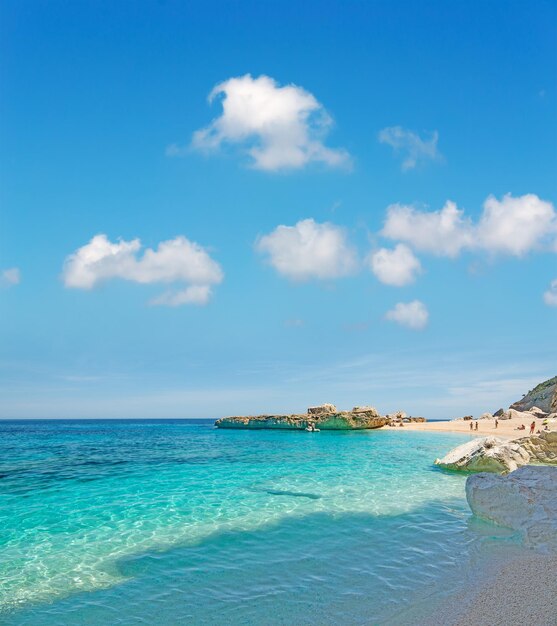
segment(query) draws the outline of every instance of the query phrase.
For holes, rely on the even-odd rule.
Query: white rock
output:
[[[307,412],[308,414],[317,415],[332,413],[336,413],[337,409],[335,405],[327,403],[321,405],[308,408]]]
[[[506,476],[500,476],[483,473],[470,476],[466,482],[466,496],[471,509],[475,515],[513,529],[519,531],[527,545],[548,550],[557,550],[557,467],[527,466],[519,469]]]
[[[481,472],[510,472],[529,462],[530,456],[519,444],[494,437],[476,438],[450,451],[444,458],[435,460],[435,464],[445,469]]]
[[[518,411],[514,409],[510,409],[505,413],[508,415],[508,419],[512,419],[521,418],[531,419],[536,416],[531,413],[527,411],[521,412],[523,411]],[[502,416],[501,419],[505,419]]]
[[[490,412],[486,412],[482,414],[478,419],[484,420],[485,419],[489,419],[493,420],[494,418],[493,414],[489,413]]]
[[[525,437],[512,441],[517,444],[530,455],[532,461],[550,464],[557,464],[557,431],[541,431],[540,435],[534,435]]]
[[[353,413],[372,413],[377,416],[379,416],[379,414],[376,408],[372,406],[354,406],[352,410]]]

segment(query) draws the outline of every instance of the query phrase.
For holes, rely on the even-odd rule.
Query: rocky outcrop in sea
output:
[[[341,411],[331,404],[325,404],[308,408],[306,414],[244,416],[234,416],[222,418],[215,422],[215,426],[219,428],[238,429],[266,429],[305,430],[311,428],[322,430],[352,430],[375,429],[380,428],[391,422],[390,418],[381,416],[373,406],[354,407],[351,411]]]

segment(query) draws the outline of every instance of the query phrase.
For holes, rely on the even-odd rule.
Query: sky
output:
[[[308,406],[329,401],[342,408],[372,404],[383,413],[399,410],[435,419],[493,411],[514,401],[540,381],[557,374],[557,6],[554,1],[294,2],[139,1],[135,2],[4,0],[0,9],[0,418],[217,418],[225,415],[305,411]]]

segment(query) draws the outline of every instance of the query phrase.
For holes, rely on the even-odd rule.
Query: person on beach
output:
[[[470,429],[472,432],[473,428],[473,423],[474,422],[470,421]]]
[[[476,421],[475,424],[475,431],[479,430],[478,429],[478,421]]]
[[[530,428],[530,435],[533,435],[535,430],[535,421],[531,423]]]
[[[496,417],[495,422],[495,427],[497,430],[498,426],[498,420]]]

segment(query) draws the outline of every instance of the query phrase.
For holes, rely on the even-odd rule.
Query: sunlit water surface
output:
[[[391,430],[322,433],[215,430],[209,422],[131,421],[58,421],[0,422],[0,621],[4,624],[137,624],[355,624],[412,623],[425,606],[434,605],[485,560],[490,549],[513,538],[471,518],[464,496],[465,476],[442,472],[431,463],[468,436]]]

